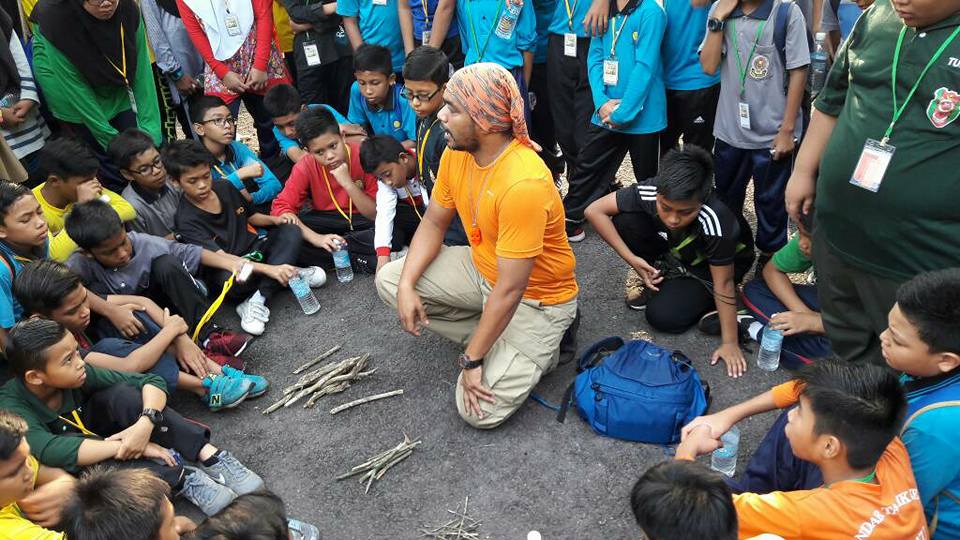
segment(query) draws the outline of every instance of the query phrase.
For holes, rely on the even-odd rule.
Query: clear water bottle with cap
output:
[[[350,260],[349,251],[345,244],[339,241],[336,241],[337,249],[332,253],[338,281],[342,283],[351,282],[354,276]]]
[[[714,450],[711,456],[711,468],[729,477],[733,477],[736,471],[740,436],[740,431],[738,427],[734,426],[721,436],[721,447]]]
[[[817,32],[815,39],[815,47],[814,51],[811,55],[810,76],[811,96],[816,97],[824,87],[828,72],[828,57],[826,49],[826,33],[822,32]]]
[[[771,328],[769,324],[763,330],[760,347],[757,358],[757,364],[760,369],[766,371],[774,371],[778,369],[779,365],[783,339],[782,331]]]
[[[507,40],[511,39],[521,11],[522,4],[514,0],[501,0],[506,3],[496,27],[495,32],[498,37]]]
[[[319,303],[308,282],[303,278],[298,275],[289,280],[288,284],[292,292],[306,315],[311,315],[317,312],[320,308]]]

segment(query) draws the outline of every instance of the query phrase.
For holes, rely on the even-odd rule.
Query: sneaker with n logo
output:
[[[253,389],[254,383],[245,379],[236,379],[223,375],[209,375],[202,380],[202,385],[208,390],[203,399],[212,412],[216,412],[235,407],[245,400]]]

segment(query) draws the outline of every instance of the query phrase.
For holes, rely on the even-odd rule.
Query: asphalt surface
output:
[[[290,294],[283,294],[270,305],[273,315],[265,334],[253,342],[244,354],[249,371],[266,376],[273,385],[268,395],[222,413],[209,413],[199,402],[182,392],[172,400],[176,409],[212,426],[214,444],[232,451],[285,500],[290,515],[317,524],[324,539],[414,539],[423,525],[439,525],[449,520],[448,512],[469,497],[469,515],[481,521],[482,538],[523,540],[531,530],[540,531],[545,539],[618,539],[638,536],[627,499],[633,483],[647,467],[669,457],[663,448],[599,437],[574,413],[561,425],[552,411],[530,400],[502,427],[491,431],[475,431],[459,419],[454,402],[457,346],[432,334],[417,338],[401,332],[395,313],[378,300],[371,276],[357,276],[353,283],[341,284],[334,279],[317,292],[322,308],[314,316],[304,316]],[[628,310],[623,301],[625,266],[592,231],[576,247],[582,321],[578,337],[581,349],[602,337],[650,330],[642,314]],[[322,398],[313,409],[305,409],[299,404],[264,417],[261,413],[298,377],[290,371],[336,344],[344,345],[332,361],[367,352],[377,373],[340,394]],[[693,331],[677,336],[651,334],[660,345],[685,351],[713,389],[713,411],[755,394],[786,378],[785,372],[763,373],[753,365],[742,379],[729,380],[722,365],[709,366],[709,356],[719,341]],[[401,441],[405,434],[423,442],[411,457],[395,467],[365,495],[358,480],[335,481],[336,476]],[[774,418],[770,413],[741,423],[740,469]],[[535,391],[555,403],[575,375],[572,363],[546,376]],[[404,389],[405,395],[363,405],[332,417],[328,411],[338,404],[394,389]],[[240,323],[229,308],[220,321],[237,329]],[[180,500],[177,509],[196,516],[190,504]]]

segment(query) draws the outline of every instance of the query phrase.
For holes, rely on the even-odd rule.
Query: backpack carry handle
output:
[[[604,338],[593,344],[583,352],[579,360],[577,368],[578,373],[597,365],[606,353],[610,353],[615,351],[622,347],[625,343],[621,337],[617,336],[613,336]]]

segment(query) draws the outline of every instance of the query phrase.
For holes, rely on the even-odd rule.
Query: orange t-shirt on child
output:
[[[906,448],[899,438],[895,438],[887,447],[877,464],[875,482],[844,481],[814,489],[764,494],[746,493],[733,496],[739,522],[739,538],[746,539],[765,533],[778,535],[786,539],[847,540],[924,540],[929,538],[922,506]],[[782,409],[797,402],[803,386],[794,380],[773,388],[774,402]]]
[[[536,258],[524,297],[548,305],[565,303],[575,298],[578,291],[575,275],[575,258],[567,240],[563,205],[549,170],[534,150],[514,140],[494,162],[484,167],[478,166],[470,152],[448,150],[442,155],[431,203],[449,209],[456,209],[469,238],[475,223],[480,232],[480,241],[471,245],[472,260],[480,273],[492,287],[496,282],[499,257],[514,259]]]

